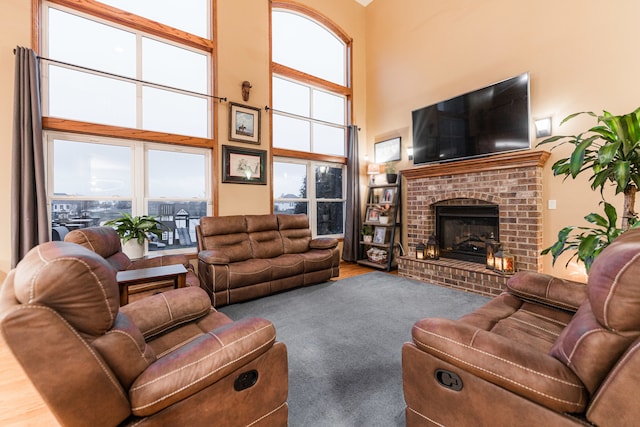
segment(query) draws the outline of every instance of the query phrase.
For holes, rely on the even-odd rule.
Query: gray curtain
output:
[[[358,149],[358,127],[352,124],[348,128],[347,172],[346,181],[347,188],[346,195],[346,215],[342,256],[343,261],[354,262],[359,259],[360,246],[359,244],[362,225],[361,204],[359,178],[360,173]]]
[[[42,131],[42,121],[38,59],[34,51],[28,48],[16,47],[15,52],[15,77],[13,134],[12,138],[11,209],[12,269],[20,261],[29,250],[38,244],[49,240],[48,221],[45,182],[45,174]]]

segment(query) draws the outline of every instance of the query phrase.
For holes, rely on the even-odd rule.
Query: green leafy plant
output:
[[[114,227],[124,244],[131,239],[136,239],[141,246],[148,237],[147,233],[155,234],[159,239],[162,234],[162,230],[163,224],[152,216],[145,215],[132,217],[129,213],[122,213],[121,217],[105,222],[105,225]]]
[[[541,253],[551,253],[554,258],[554,264],[559,255],[567,251],[576,251],[569,261],[575,257],[584,262],[588,271],[594,259],[618,235],[637,224],[637,216],[635,210],[635,196],[640,184],[640,107],[632,112],[618,117],[606,111],[600,116],[592,112],[582,112],[569,115],[562,121],[560,125],[584,113],[597,119],[596,125],[576,135],[564,136],[553,136],[542,141],[538,146],[551,143],[557,143],[553,148],[566,144],[573,145],[571,156],[556,161],[552,166],[554,175],[574,178],[583,173],[590,173],[591,190],[599,190],[605,206],[605,217],[592,212],[584,218],[596,227],[579,227],[571,226],[563,228],[558,235],[558,241]],[[618,217],[615,208],[604,200],[603,192],[606,185],[615,186],[615,194],[623,193],[624,197],[623,215],[620,229],[616,225]]]
[[[361,232],[363,236],[373,236],[374,232],[374,229],[372,225],[368,224],[364,224]]]
[[[541,252],[542,255],[551,254],[553,257],[553,265],[557,261],[558,257],[565,252],[570,251],[575,251],[566,264],[567,265],[576,258],[584,263],[587,273],[593,262],[600,252],[625,230],[616,226],[618,216],[615,207],[606,202],[602,202],[604,205],[605,216],[595,213],[591,213],[584,217],[587,222],[594,225],[594,227],[581,226],[567,226],[560,230],[557,242],[552,245]],[[636,228],[640,223],[634,218],[630,223],[629,228]]]
[[[386,163],[385,164],[385,173],[388,174],[396,174],[396,167],[394,163],[390,161]]]

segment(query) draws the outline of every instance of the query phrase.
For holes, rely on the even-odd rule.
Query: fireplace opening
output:
[[[486,249],[488,240],[492,237],[499,241],[499,211],[497,205],[466,205],[464,206],[436,206],[435,212],[436,216],[436,234],[440,247],[440,256],[442,257],[480,263],[486,263]]]

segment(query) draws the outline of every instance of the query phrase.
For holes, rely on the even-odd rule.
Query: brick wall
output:
[[[516,271],[521,270],[541,271],[542,227],[543,200],[542,195],[542,168],[550,153],[535,151],[512,153],[478,159],[466,160],[448,164],[428,165],[402,171],[406,186],[406,197],[408,249],[407,256],[399,258],[399,275],[453,287],[469,290],[476,293],[494,295],[500,292],[506,279],[502,276],[484,269],[481,264],[441,259],[437,261],[415,261],[415,248],[418,243],[426,241],[430,234],[435,233],[435,204],[449,203],[462,204],[497,204],[499,208],[499,228],[500,242],[514,255]]]

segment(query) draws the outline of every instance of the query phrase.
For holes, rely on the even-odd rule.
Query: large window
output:
[[[351,41],[338,27],[324,17],[295,3],[284,1],[274,1],[272,11],[272,113],[273,151],[277,158],[273,165],[274,185],[274,212],[308,213],[314,235],[342,237],[344,229],[344,167],[351,98],[349,64]]]
[[[298,160],[282,159],[275,159],[273,165],[274,187],[274,213],[303,213],[308,214],[313,235],[332,236],[337,237],[343,235],[344,229],[344,166],[335,164]]]
[[[211,0],[156,1],[150,2],[123,0],[42,0],[40,12],[40,40],[43,122],[47,147],[47,174],[53,239],[70,229],[101,224],[125,212],[135,215],[152,214],[164,223],[166,231],[160,239],[153,238],[148,250],[177,250],[196,247],[195,226],[201,216],[211,214],[210,170],[214,123],[213,80],[214,46],[212,38],[213,4]]]
[[[164,233],[160,239],[153,237],[149,245],[149,251],[192,248],[196,246],[195,228],[201,216],[208,215],[210,171],[210,149],[186,148],[134,141],[103,138],[88,138],[76,135],[51,132],[47,136],[47,147],[49,163],[48,192],[50,203],[53,233],[60,238],[65,231],[96,225],[118,217],[123,212],[136,215],[143,212],[154,216],[164,224]]]

